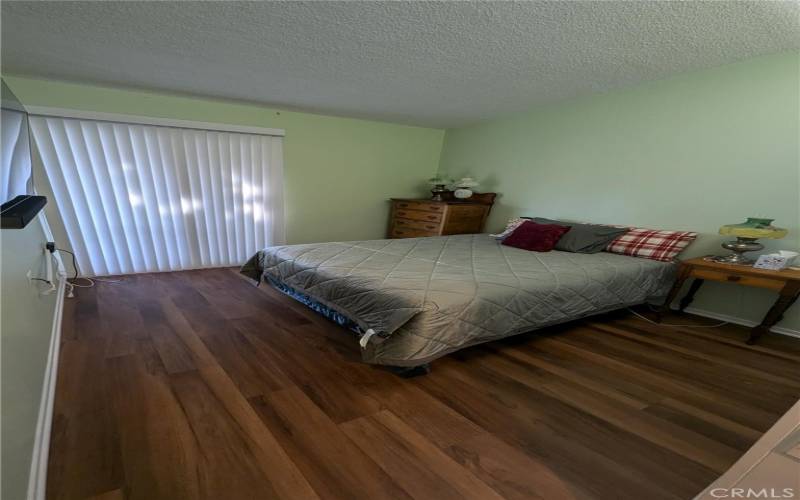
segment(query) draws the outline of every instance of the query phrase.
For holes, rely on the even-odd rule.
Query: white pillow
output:
[[[491,234],[489,235],[495,238],[495,239],[502,240],[508,236],[520,225],[530,218],[524,218],[516,217],[509,220],[505,228],[501,233],[495,234]]]

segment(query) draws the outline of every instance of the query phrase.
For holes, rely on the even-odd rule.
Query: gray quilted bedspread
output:
[[[485,234],[422,238],[324,243],[270,247],[259,252],[241,270],[254,279],[269,276],[346,315],[365,330],[372,329],[378,334],[370,339],[364,352],[364,361],[381,364],[408,366],[427,362],[461,348],[593,314],[655,300],[666,295],[675,274],[675,264],[607,253],[581,254],[555,251],[542,253],[507,247]]]

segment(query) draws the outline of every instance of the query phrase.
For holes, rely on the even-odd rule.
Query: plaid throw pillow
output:
[[[606,248],[607,252],[662,261],[671,261],[683,250],[697,238],[697,232],[663,231],[640,228],[631,228],[628,232],[612,240]]]

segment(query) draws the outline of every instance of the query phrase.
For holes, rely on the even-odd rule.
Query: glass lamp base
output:
[[[737,253],[723,256],[715,256],[710,259],[715,262],[736,265],[752,265],[755,261],[751,259],[746,258],[743,254]]]
[[[755,261],[744,256],[744,252],[752,252],[762,250],[764,247],[753,238],[745,237],[737,237],[736,240],[723,243],[722,247],[733,252],[731,255],[713,257],[712,261],[723,263],[741,265],[752,265]]]

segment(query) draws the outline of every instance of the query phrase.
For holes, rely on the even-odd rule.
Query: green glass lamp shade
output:
[[[744,223],[727,225],[722,226],[718,234],[734,236],[739,238],[758,239],[762,238],[775,239],[779,239],[785,237],[788,232],[786,229],[772,226],[774,219],[764,218],[755,218],[749,217]]]
[[[761,238],[776,239],[783,238],[789,232],[785,229],[772,226],[773,219],[765,218],[748,218],[744,223],[725,225],[720,228],[719,234],[733,236],[737,239],[722,243],[722,247],[733,252],[732,254],[713,257],[713,261],[731,264],[744,265],[751,265],[753,261],[743,256],[747,252],[761,251],[765,247],[756,241]]]
[[[451,184],[453,180],[445,177],[436,176],[436,177],[431,178],[427,181],[429,185],[435,186]]]

